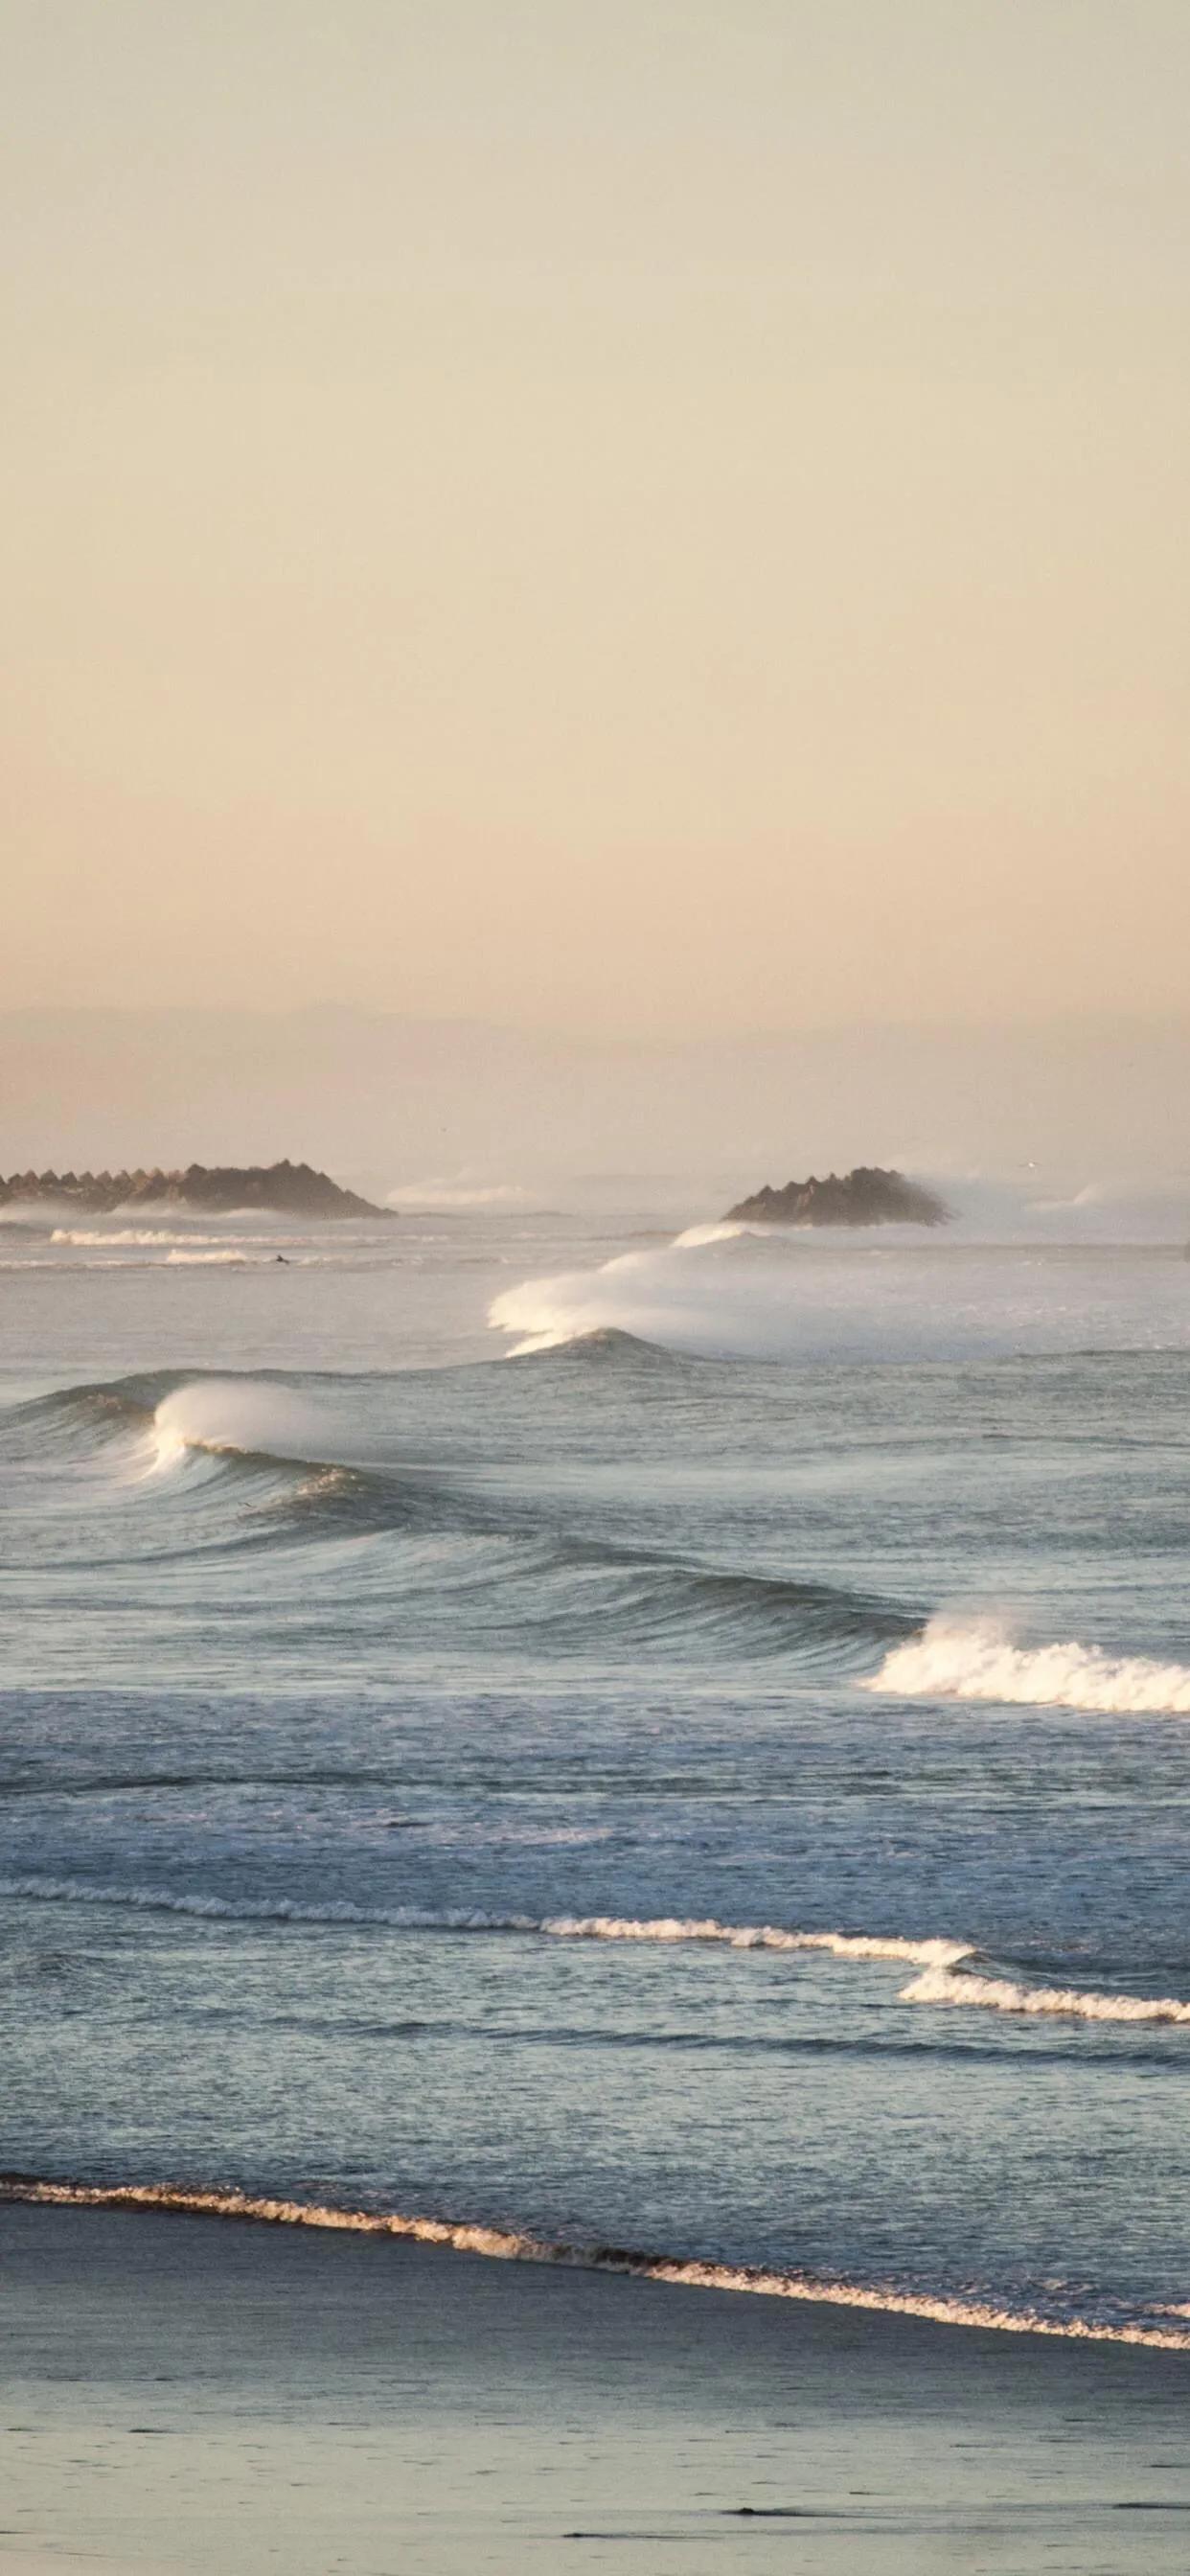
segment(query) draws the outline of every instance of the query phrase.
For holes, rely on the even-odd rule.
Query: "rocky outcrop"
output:
[[[776,1188],[768,1184],[727,1211],[729,1220],[785,1226],[858,1227],[889,1223],[906,1223],[933,1227],[949,1221],[953,1211],[935,1193],[894,1170],[859,1166],[845,1176],[812,1177]]]
[[[118,1173],[27,1172],[0,1179],[0,1205],[65,1206],[83,1213],[103,1216],[129,1209],[166,1208],[212,1215],[242,1210],[282,1214],[296,1219],[389,1218],[393,1213],[336,1184],[325,1173],[286,1160],[269,1167],[205,1167],[195,1163],[184,1170],[123,1171]]]

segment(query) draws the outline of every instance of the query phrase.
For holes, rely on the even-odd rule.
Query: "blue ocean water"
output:
[[[642,1205],[564,1214],[490,1203],[302,1234],[256,1221],[6,1224],[0,1239],[0,1604],[4,1641],[0,1886],[7,2034],[3,2166],[46,2183],[201,2192],[483,2226],[518,2245],[601,2246],[1017,2321],[1190,2340],[1190,1929],[1186,1901],[1190,1774],[1190,1270],[1169,1228],[1060,1209],[1031,1222],[985,1207],[948,1235],[770,1236],[696,1222],[680,1236]]]

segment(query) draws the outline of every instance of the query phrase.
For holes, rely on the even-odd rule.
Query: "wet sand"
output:
[[[220,2576],[472,2576],[566,2569],[797,2576],[1035,2575],[1183,2576],[1190,2554],[1190,2356],[1060,2342],[483,2259],[405,2243],[179,2216],[12,2206],[0,2207],[0,2270],[5,2328],[0,2576],[218,2571]]]

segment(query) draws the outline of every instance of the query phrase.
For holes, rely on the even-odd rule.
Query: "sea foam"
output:
[[[181,1386],[159,1402],[154,1411],[152,1435],[157,1465],[174,1464],[188,1450],[291,1455],[303,1462],[322,1437],[325,1444],[327,1428],[314,1406],[284,1387],[231,1380],[208,1379]]]
[[[349,1899],[311,1902],[281,1897],[252,1899],[116,1883],[29,1876],[0,1879],[0,1898],[114,1906],[188,1916],[197,1920],[284,1924],[620,1944],[696,1945],[789,1954],[821,1954],[845,1964],[914,1966],[924,1972],[899,1991],[899,2002],[1126,2023],[1190,2024],[1190,2003],[1176,1998],[1103,1993],[1074,1988],[1025,1987],[1006,1979],[956,1969],[979,1956],[977,1944],[939,1936],[912,1937],[764,1925],[731,1925],[712,1917],[536,1916],[466,1908],[368,1907]]]
[[[977,2008],[1013,2015],[1074,2018],[1092,2022],[1190,2024],[1190,2003],[1176,1998],[1153,1998],[1072,1988],[1028,1987],[1010,1980],[939,1966],[930,1967],[901,1991],[901,2002],[957,2008]]]
[[[870,1691],[908,1697],[933,1697],[1133,1715],[1190,1715],[1190,1669],[1180,1663],[1135,1656],[1118,1657],[1071,1640],[1035,1647],[1015,1646],[1001,1623],[993,1620],[938,1617],[930,1621],[919,1637],[891,1648],[877,1673],[861,1685]]]
[[[1010,1259],[962,1236],[920,1239],[911,1228],[823,1229],[755,1227],[729,1220],[692,1226],[668,1244],[621,1253],[596,1268],[525,1280],[494,1298],[488,1322],[510,1338],[512,1357],[615,1331],[683,1355],[755,1361],[867,1363],[930,1363],[1107,1351],[1185,1350],[1190,1344],[1190,1315],[1183,1266],[1173,1258],[1095,1248],[1035,1245],[1026,1259]]]
[[[756,1925],[729,1925],[712,1918],[543,1917],[469,1909],[369,1908],[349,1900],[309,1903],[285,1898],[243,1899],[122,1884],[32,1876],[0,1880],[0,1897],[67,1903],[109,1904],[188,1915],[200,1919],[303,1923],[459,1934],[513,1935],[598,1942],[720,1945],[739,1950],[821,1953],[858,1964],[883,1961],[925,1967],[945,1967],[972,1955],[971,1944],[935,1937],[920,1939]]]
[[[509,1182],[483,1183],[460,1176],[455,1179],[434,1178],[397,1185],[386,1194],[386,1205],[399,1211],[430,1214],[440,1211],[462,1212],[522,1208],[530,1197],[523,1185]]]
[[[948,2325],[1079,2341],[1137,2345],[1168,2351],[1190,2351],[1190,2330],[1181,2325],[1146,2323],[1148,2317],[1175,2318],[1186,2313],[1179,2304],[1153,2305],[1125,2317],[1061,2316],[948,2293],[653,2253],[604,2244],[545,2238],[524,2230],[405,2212],[361,2210],[233,2190],[207,2190],[168,2184],[92,2184],[9,2174],[0,2176],[0,2199],[28,2204],[167,2212],[412,2241],[491,2259],[606,2272],[673,2286],[761,2296],[920,2319]]]
[[[209,1234],[138,1227],[75,1229],[59,1227],[52,1232],[50,1239],[53,1244],[90,1248],[165,1248],[171,1246],[209,1246],[222,1242],[224,1238]]]

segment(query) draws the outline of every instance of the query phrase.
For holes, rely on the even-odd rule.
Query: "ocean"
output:
[[[4,1643],[0,1888],[7,2027],[2,2159],[12,2192],[264,2211],[295,2223],[417,2233],[486,2251],[1057,2334],[1189,2347],[1190,1850],[1190,1267],[1168,1209],[973,1191],[947,1234],[762,1235],[611,1183],[540,1206],[512,1191],[409,1209],[390,1225],[29,1217],[0,1227],[0,1590]]]

